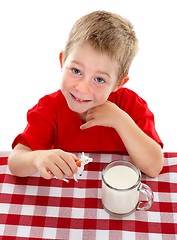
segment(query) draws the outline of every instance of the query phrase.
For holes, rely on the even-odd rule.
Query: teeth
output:
[[[87,100],[81,99],[72,94],[71,94],[77,101],[84,102],[88,102],[90,100]]]
[[[83,102],[85,100],[80,99],[76,97],[75,97],[77,101]]]
[[[75,98],[77,101],[84,102],[88,101],[89,100],[84,100],[79,98],[75,96]]]

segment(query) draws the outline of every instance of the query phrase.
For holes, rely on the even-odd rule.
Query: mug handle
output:
[[[154,195],[150,187],[147,185],[143,183],[141,183],[138,189],[138,190],[146,196],[147,201],[139,201],[136,208],[138,210],[148,210],[152,205],[154,199]]]

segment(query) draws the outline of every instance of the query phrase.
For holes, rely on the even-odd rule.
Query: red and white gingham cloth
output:
[[[7,166],[7,157],[0,157],[0,239],[4,240],[39,239],[44,239],[87,240],[119,240],[123,239],[128,240],[144,240],[148,239],[153,240],[173,240],[177,239],[177,154],[165,154],[165,165],[160,175],[156,178],[152,178],[142,175],[142,181],[150,186],[154,193],[154,202],[151,208],[147,211],[137,211],[131,215],[122,219],[116,219],[103,210],[101,202],[101,172],[106,164],[113,160],[120,159],[128,159],[128,157],[114,154],[99,154],[91,153],[87,155],[93,158],[93,162],[88,164],[85,169],[84,173],[76,183],[72,178],[69,183],[55,179],[50,180],[46,180],[36,175],[29,177],[21,178],[11,175]]]

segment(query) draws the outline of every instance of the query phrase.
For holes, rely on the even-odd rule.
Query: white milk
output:
[[[138,175],[137,174],[134,170],[127,166],[118,165],[120,166],[115,166],[107,170],[107,171],[104,176],[105,181],[112,187],[120,189],[126,189],[131,187],[136,183],[138,179]]]
[[[117,165],[119,166],[114,166],[106,171],[104,177],[104,178],[107,183],[107,184],[116,189],[113,189],[108,186],[103,182],[102,183],[102,200],[104,207],[108,210],[114,213],[119,214],[125,214],[130,212],[135,209],[139,199],[139,193],[138,189],[139,183],[135,188],[129,189],[127,188],[130,188],[136,184],[138,180],[138,175],[134,170],[127,166]]]

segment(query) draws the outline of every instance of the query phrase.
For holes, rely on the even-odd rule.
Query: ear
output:
[[[122,81],[118,83],[114,90],[114,93],[116,91],[124,85],[129,81],[129,77],[127,75],[126,77],[122,79]]]
[[[62,69],[63,63],[63,52],[64,51],[60,52],[59,57],[60,65]]]

